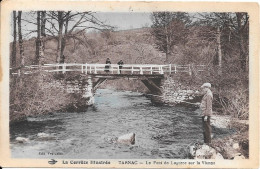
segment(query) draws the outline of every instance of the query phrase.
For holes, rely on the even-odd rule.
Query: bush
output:
[[[234,88],[228,90],[222,91],[226,94],[223,95],[225,96],[220,99],[220,104],[221,104],[223,108],[223,112],[226,114],[232,115],[234,117],[241,119],[248,119],[249,115],[249,93],[248,95],[249,90],[243,87],[238,87],[234,89]],[[223,100],[225,98],[229,101],[223,101]]]
[[[38,74],[25,75],[21,77],[11,77],[10,80],[10,121],[15,121],[20,120],[28,116],[41,114],[56,111],[65,108],[68,103],[71,102],[69,94],[65,92],[63,87],[61,81],[55,80],[52,74],[36,73]]]
[[[219,74],[219,71],[217,67],[211,66],[204,72],[199,73],[198,76],[193,79],[196,83],[200,82],[201,84],[205,82],[209,82],[212,84],[212,88],[214,96],[213,104],[218,105],[220,109],[217,110],[222,113],[227,115],[231,115],[236,118],[243,119],[248,119],[249,113],[249,94],[248,77],[248,73],[241,70],[238,64],[234,63],[232,64],[224,65],[222,69],[222,74]]]

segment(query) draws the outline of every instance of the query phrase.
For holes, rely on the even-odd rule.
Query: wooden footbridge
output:
[[[61,64],[54,64],[34,65],[26,66],[21,69],[10,69],[10,75],[16,75],[20,76],[22,74],[26,75],[27,74],[33,74],[42,71],[51,73],[58,72],[64,74],[71,72],[75,72],[85,76],[92,79],[92,84],[93,92],[101,84],[105,81],[109,79],[127,78],[130,79],[140,79],[149,90],[153,93],[159,95],[162,93],[160,88],[161,84],[161,79],[163,79],[165,74],[187,73],[187,75],[192,75],[192,70],[196,69],[196,71],[203,71],[206,66],[200,65],[179,65],[171,64],[167,65],[149,64],[128,64],[122,65],[122,69],[118,64],[90,64],[65,63]]]
[[[174,73],[187,72],[190,76],[192,72],[192,68],[196,68],[197,71],[204,71],[205,66],[203,65],[190,65],[192,64],[185,65],[181,65],[171,64],[167,65],[149,64],[127,64],[123,65],[121,69],[120,69],[119,65],[115,64],[86,64],[68,63],[65,63],[61,64],[53,64],[35,65],[25,66],[24,65],[22,74],[31,74],[35,73],[39,70],[47,72],[62,72],[63,74],[67,72],[78,72],[84,74],[88,74],[98,76],[114,77],[118,77],[118,75],[123,76],[135,77],[136,76],[141,77],[139,76],[157,75],[161,75]],[[12,75],[16,75],[20,76],[21,74],[21,69],[15,68],[10,68],[10,72]],[[104,66],[110,66],[107,70]],[[108,72],[104,71],[108,70]]]

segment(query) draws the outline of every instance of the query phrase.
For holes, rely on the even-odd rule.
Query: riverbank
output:
[[[247,120],[241,120],[237,118],[230,117],[230,115],[227,119],[227,117],[218,115],[219,120],[216,120],[225,124],[220,124],[227,128],[231,128],[235,130],[235,133],[231,135],[224,138],[215,138],[212,143],[212,147],[214,148],[222,154],[225,159],[238,159],[249,158],[249,121]]]
[[[243,120],[243,121],[240,120],[231,116],[217,114],[217,112],[214,112],[211,118],[212,134],[212,141],[210,145],[209,146],[205,145],[202,144],[204,143],[200,143],[194,147],[191,147],[191,149],[189,153],[194,155],[190,155],[191,158],[195,158],[204,159],[211,158],[216,159],[214,158],[231,159],[242,159],[249,158],[249,132],[248,134],[249,125],[248,121]],[[227,134],[223,136],[223,132],[221,137],[219,137],[219,130],[226,131],[230,130],[234,132],[231,134]],[[194,153],[193,150],[195,147],[196,151]]]
[[[226,84],[221,85],[217,80],[212,88],[214,96],[213,97],[213,109],[214,113],[211,120],[211,124],[213,129],[213,137],[211,146],[226,159],[231,159],[236,157],[234,156],[241,156],[238,158],[248,158],[249,148],[249,136],[248,131],[249,125],[248,114],[248,95],[246,85],[242,84],[238,87],[233,88]],[[189,107],[194,110],[199,109],[191,103],[201,102],[202,96],[199,91],[201,85],[201,81],[198,77],[188,76],[171,75],[165,78],[162,88],[163,91],[162,100],[166,105],[173,106],[178,106]],[[231,134],[228,134],[224,137],[219,138],[218,133],[221,130],[228,130],[230,129],[234,130],[235,132]]]
[[[27,117],[40,115],[43,114],[47,114],[51,112],[58,111],[64,111],[68,109],[73,109],[73,108],[77,102],[78,98],[77,94],[73,94],[69,93],[65,90],[63,85],[63,81],[58,79],[53,75],[48,73],[40,72],[31,75],[27,75],[22,77],[18,77],[14,76],[10,78],[10,105],[9,109],[10,123],[16,122],[18,121],[25,120]]]

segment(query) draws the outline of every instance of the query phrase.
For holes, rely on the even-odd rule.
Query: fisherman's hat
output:
[[[200,87],[203,88],[211,88],[211,84],[209,83],[205,83]]]

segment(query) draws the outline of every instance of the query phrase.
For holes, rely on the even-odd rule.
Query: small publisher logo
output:
[[[56,162],[57,164],[57,161],[53,159],[49,160],[51,161],[48,161],[49,164],[54,165]]]

